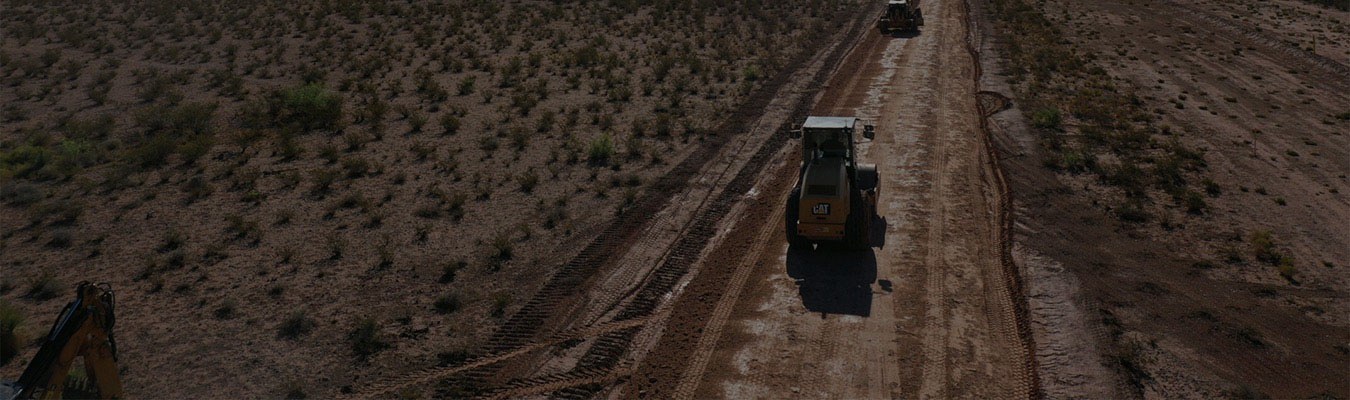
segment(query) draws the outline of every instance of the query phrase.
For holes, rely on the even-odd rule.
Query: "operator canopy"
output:
[[[804,129],[850,129],[854,128],[857,118],[853,117],[836,117],[814,116],[808,116],[802,127]]]

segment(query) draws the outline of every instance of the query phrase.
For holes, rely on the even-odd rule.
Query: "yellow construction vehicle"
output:
[[[893,32],[902,32],[917,33],[924,22],[921,9],[918,7],[917,0],[888,0],[886,11],[878,22],[878,26],[883,34],[889,34]]]
[[[114,321],[114,293],[108,285],[83,282],[78,285],[75,299],[67,304],[44,339],[39,350],[17,382],[0,386],[0,400],[21,399],[60,399],[66,387],[67,376],[76,358],[83,358],[83,364],[91,385],[97,392],[97,396],[105,399],[122,398],[123,390],[118,373],[116,344],[113,333]]]
[[[799,171],[799,179],[791,193],[786,206],[785,224],[787,239],[792,246],[807,249],[818,243],[839,242],[854,250],[864,250],[871,247],[870,238],[871,223],[875,215],[879,188],[879,180],[875,165],[858,163],[853,134],[862,127],[862,136],[871,140],[874,135],[873,125],[861,125],[855,117],[828,117],[812,116],[807,118],[801,129],[790,132],[793,137],[802,139],[802,160]]]

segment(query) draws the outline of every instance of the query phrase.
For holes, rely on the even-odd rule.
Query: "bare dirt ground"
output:
[[[1202,166],[1185,180],[1206,189],[1199,209],[1163,201],[1146,202],[1144,218],[1123,214],[1111,173],[1099,178],[1087,173],[1047,167],[1043,128],[1028,126],[1040,95],[1008,87],[1016,79],[1002,71],[986,75],[986,88],[1016,94],[1023,103],[995,117],[995,130],[1017,201],[1016,255],[1026,277],[1043,391],[1048,397],[1245,398],[1344,398],[1350,395],[1345,365],[1350,365],[1350,311],[1344,267],[1349,246],[1347,184],[1348,159],[1346,111],[1350,111],[1345,64],[1347,13],[1296,1],[1169,1],[1144,3],[1047,1],[1036,6],[1066,38],[1074,51],[1101,68],[1122,94],[1135,99],[1124,104],[1155,116],[1154,150],[1169,142],[1202,153]],[[1005,48],[1010,31],[990,36],[989,49]],[[1064,127],[1065,134],[1086,133],[1085,124]]]
[[[878,139],[862,145],[863,161],[877,163],[883,179],[879,212],[882,225],[873,235],[883,243],[873,251],[855,253],[790,249],[784,244],[781,216],[784,199],[795,179],[797,153],[789,150],[757,187],[757,198],[742,211],[744,215],[675,304],[671,323],[637,373],[628,395],[685,398],[765,398],[1028,397],[1035,392],[1028,354],[1017,331],[1014,299],[1004,278],[1000,252],[999,196],[980,131],[973,56],[965,46],[969,29],[962,1],[924,1],[927,26],[915,37],[892,37],[869,31],[814,107],[814,115],[856,115],[877,123]]]
[[[129,394],[171,396],[520,398],[1081,398],[1350,397],[1349,221],[1350,13],[1296,1],[1209,1],[925,0],[926,26],[917,35],[882,35],[872,27],[882,6],[814,1],[761,8],[635,3],[482,3],[471,11],[430,4],[316,4],[268,17],[190,5],[130,10],[15,2],[0,36],[0,277],[0,316],[29,315],[20,336],[40,335],[75,280],[111,281],[120,292],[119,337]],[[861,161],[876,164],[883,180],[871,251],[788,248],[783,237],[783,203],[796,178],[798,149],[782,132],[808,115],[856,115],[877,126],[877,139],[860,143]],[[254,122],[274,91],[284,106],[307,81],[346,101],[335,126],[296,132],[284,122]],[[0,367],[0,377],[17,376],[21,362]],[[345,60],[326,73],[315,61]],[[523,32],[511,28],[523,20],[539,28]]]
[[[626,245],[566,300],[537,299],[521,311],[526,322],[537,312],[542,329],[526,329],[509,320],[484,356],[420,373],[358,394],[376,396],[440,380],[438,395],[474,394],[492,398],[546,395],[565,398],[604,396],[667,398],[835,396],[862,398],[907,397],[1031,397],[1036,391],[1028,338],[1020,331],[1016,295],[1004,261],[1003,194],[980,127],[976,56],[966,45],[971,33],[964,2],[927,3],[928,27],[916,37],[882,36],[872,28],[877,10],[860,15],[791,78],[748,126],[750,134],[733,142],[693,179],[699,183],[681,192]],[[878,124],[879,139],[862,145],[863,159],[877,163],[885,178],[875,252],[788,249],[782,236],[783,202],[795,179],[797,147],[784,140],[781,129],[807,115],[857,115]]]
[[[8,325],[11,308],[22,317],[20,354],[0,368],[0,377],[16,378],[78,281],[110,282],[119,295],[117,335],[128,394],[176,397],[339,395],[402,371],[453,362],[482,348],[566,263],[615,226],[620,215],[638,222],[653,214],[726,146],[743,131],[722,128],[743,109],[763,110],[794,60],[808,58],[846,3],[810,1],[795,4],[583,2],[254,2],[228,5],[194,2],[120,3],[14,1],[0,4],[0,302]],[[318,126],[294,126],[314,118]]]

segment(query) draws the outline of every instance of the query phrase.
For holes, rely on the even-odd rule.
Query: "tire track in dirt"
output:
[[[367,388],[353,397],[369,399],[380,398],[387,396],[405,388],[426,384],[474,369],[483,367],[522,355],[529,352],[557,345],[565,342],[594,337],[610,332],[637,327],[647,323],[650,318],[644,318],[621,321],[600,325],[554,337],[548,340],[526,345],[511,351],[478,358],[456,365],[424,370],[416,373],[407,375],[397,380],[387,380]],[[664,314],[658,313],[651,318],[661,318]]]
[[[1312,67],[1322,70],[1327,78],[1336,84],[1341,90],[1350,91],[1350,66],[1324,56],[1306,51],[1296,46],[1249,27],[1215,15],[1210,12],[1193,6],[1182,4],[1173,0],[1169,0],[1160,3],[1174,8],[1178,11],[1173,15],[1179,16],[1193,23],[1206,25],[1217,31],[1226,32],[1235,36],[1242,36],[1286,57],[1283,61],[1305,67]]]
[[[985,48],[980,16],[972,9],[970,0],[964,0],[960,3],[965,25],[965,45],[973,70],[972,78],[976,92],[976,105],[979,135],[985,167],[981,169],[981,177],[993,191],[988,193],[987,203],[994,206],[996,227],[993,231],[993,241],[998,244],[999,272],[998,280],[1002,281],[1004,285],[996,285],[996,298],[1003,301],[1002,325],[1003,333],[1000,337],[1006,340],[1015,353],[1015,358],[1022,360],[1022,369],[1017,371],[1018,388],[1022,395],[1028,398],[1043,398],[1035,353],[1036,346],[1031,326],[1029,305],[1021,272],[1012,254],[1014,217],[1013,208],[1013,195],[1005,172],[1000,163],[1001,157],[990,127],[990,118],[995,114],[1005,110],[1011,106],[1011,99],[999,93],[980,90],[984,76],[981,49]]]
[[[765,166],[780,153],[786,140],[783,135],[771,135],[721,193],[713,204],[701,212],[694,222],[695,230],[681,238],[675,245],[676,256],[665,261],[655,270],[653,278],[644,284],[632,301],[625,305],[613,318],[620,319],[646,314],[665,298],[695,265],[703,256],[728,210],[740,203],[744,194],[750,192]],[[818,82],[832,74],[838,61],[858,42],[849,39],[859,37],[866,20],[865,15],[854,19],[850,29],[841,32],[832,50],[822,52],[819,57],[811,62],[805,71],[812,71],[810,80],[798,81],[807,85],[779,98],[788,99],[792,106],[783,106],[779,109],[769,109],[756,125],[762,127],[765,121],[780,127],[770,133],[781,131],[794,121],[802,118],[813,99],[804,95],[810,93],[809,83]],[[638,331],[617,331],[599,339],[611,345],[594,347],[577,361],[577,368],[610,368],[627,353]],[[593,396],[604,388],[593,386],[594,390],[552,394],[556,397],[585,398]]]
[[[738,302],[745,283],[756,265],[755,261],[761,258],[769,241],[769,237],[775,231],[776,221],[770,219],[760,230],[760,234],[755,241],[756,245],[746,253],[747,257],[736,263],[736,270],[728,284],[728,289],[722,294],[692,355],[687,368],[683,374],[672,398],[679,399],[693,399],[695,391],[700,383],[717,342],[721,337],[722,330],[734,307]],[[783,207],[775,207],[770,215],[783,212]],[[786,202],[786,196],[782,196],[778,203]]]

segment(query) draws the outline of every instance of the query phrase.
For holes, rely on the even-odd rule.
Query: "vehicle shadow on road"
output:
[[[877,248],[885,248],[886,240],[886,233],[888,229],[888,222],[887,218],[883,216],[875,215],[870,226],[870,231],[869,233],[871,246]]]
[[[912,38],[919,36],[920,32],[918,31],[892,31],[890,32],[883,32],[882,35],[885,36],[898,39],[901,38],[907,39]]]
[[[789,276],[795,280],[798,286],[800,298],[806,309],[814,313],[854,315],[864,317],[870,316],[873,294],[871,284],[877,280],[877,266],[875,252],[870,249],[863,251],[850,251],[826,248],[814,250],[790,247],[787,253],[786,269]]]

